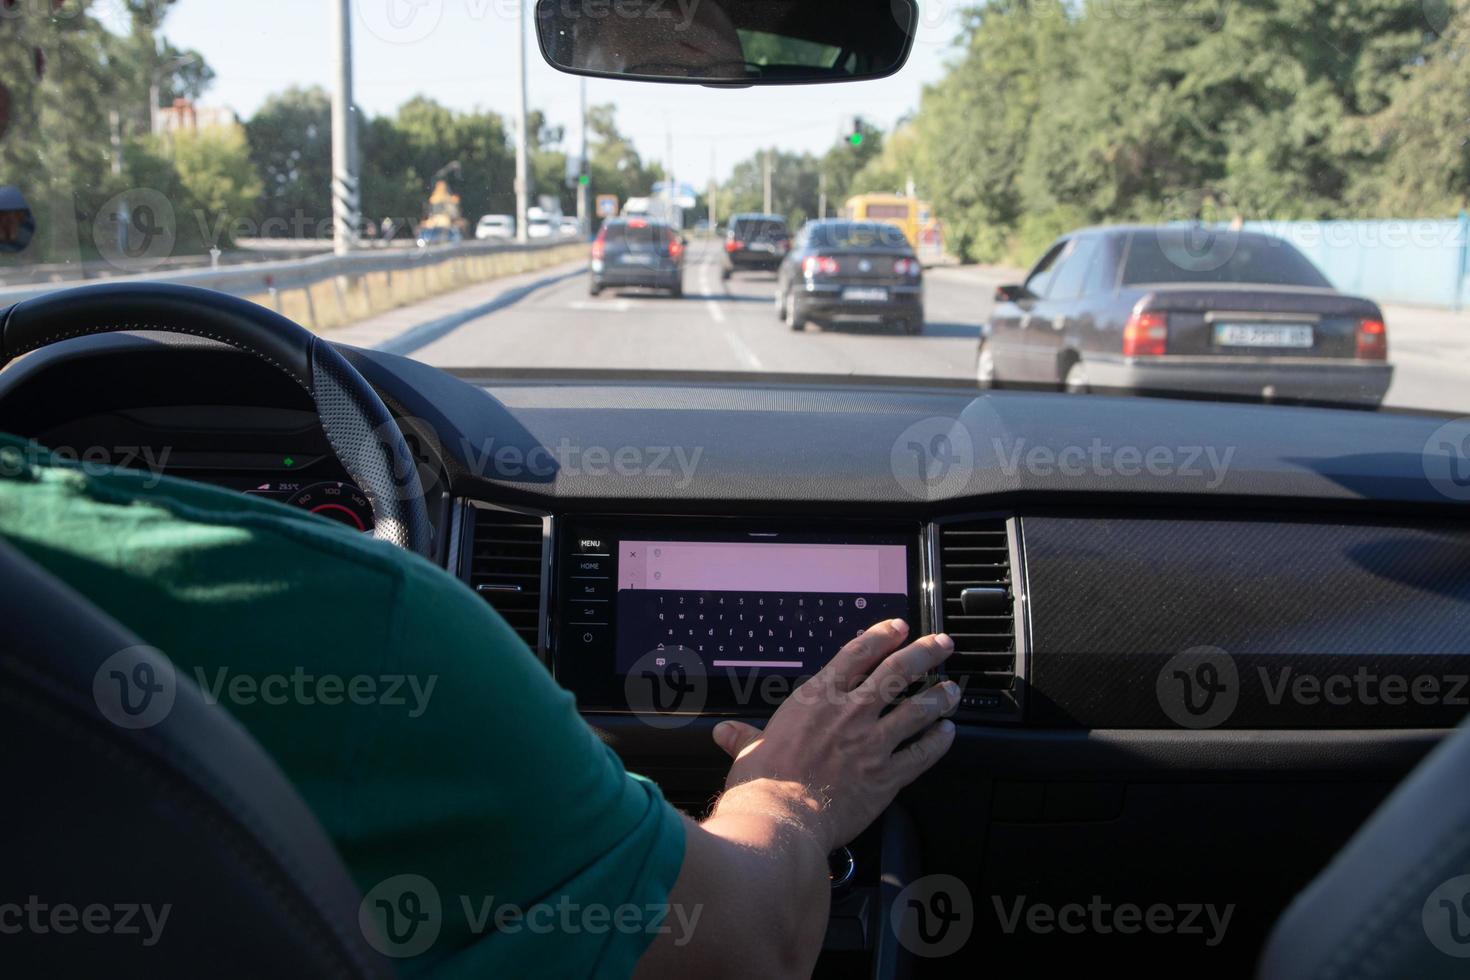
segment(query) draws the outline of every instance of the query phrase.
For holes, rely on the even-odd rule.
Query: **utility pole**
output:
[[[819,176],[819,219],[825,219],[827,215],[827,175],[824,170]]]
[[[528,70],[526,44],[526,9],[530,0],[522,0],[518,5],[518,37],[517,41],[519,94],[517,108],[517,144],[515,190],[516,198],[516,230],[517,242],[528,243],[529,164],[528,133],[529,118],[528,105]]]
[[[710,162],[708,192],[708,221],[710,234],[715,234],[718,227],[718,208],[717,204],[718,186],[716,162],[716,146],[712,141]]]
[[[674,140],[671,123],[666,113],[666,150],[665,197],[666,197],[664,218],[672,225],[675,210],[676,192],[673,153]]]
[[[336,82],[332,106],[332,193],[334,228],[334,249],[337,254],[349,253],[355,245],[360,218],[360,189],[357,171],[356,131],[353,106],[353,80],[350,0],[336,0],[332,5],[334,22]]]
[[[581,159],[579,174],[577,196],[577,213],[579,235],[584,239],[590,238],[590,180],[587,111],[587,79],[583,76],[580,80]]]
[[[773,181],[771,152],[768,148],[763,154],[764,184],[764,213],[769,214],[773,213]]]

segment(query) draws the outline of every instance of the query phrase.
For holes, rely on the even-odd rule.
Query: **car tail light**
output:
[[[591,252],[591,258],[594,260],[601,260],[605,258],[606,244],[606,237],[605,230],[599,232],[592,245]]]
[[[1364,360],[1387,360],[1387,344],[1386,327],[1382,319],[1364,319],[1359,324],[1356,343],[1356,358]]]
[[[839,271],[839,264],[835,258],[828,256],[811,256],[803,261],[803,275],[809,278],[819,275],[836,275]]]
[[[726,251],[730,253],[738,251],[743,247],[741,242],[734,239],[726,240],[725,247]]]
[[[1166,314],[1147,312],[1135,312],[1125,326],[1123,336],[1123,355],[1131,357],[1136,356],[1154,356],[1167,353],[1168,330]]]
[[[780,251],[789,251],[790,247],[790,239],[781,239],[776,244],[777,249]]]
[[[684,254],[684,246],[682,242],[679,238],[675,237],[670,239],[668,245],[668,254],[671,259],[677,260]]]
[[[895,261],[894,266],[894,274],[900,276],[915,277],[919,277],[923,271],[921,265],[916,259],[903,258]]]
[[[648,228],[648,221],[641,219],[634,219],[627,222],[627,227],[631,229],[644,229]]]

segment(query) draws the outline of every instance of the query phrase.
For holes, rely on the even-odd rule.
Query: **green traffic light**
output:
[[[586,175],[581,175],[579,178],[579,184],[582,186],[586,186],[590,184],[590,176]]]
[[[864,141],[864,135],[859,132],[851,134],[850,143],[855,147],[861,146]]]

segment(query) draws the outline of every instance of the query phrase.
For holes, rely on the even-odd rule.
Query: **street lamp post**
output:
[[[336,81],[332,104],[332,174],[331,189],[333,209],[334,249],[337,254],[345,254],[351,251],[356,242],[360,217],[360,190],[357,173],[356,132],[353,117],[353,73],[350,0],[337,0],[333,3]]]

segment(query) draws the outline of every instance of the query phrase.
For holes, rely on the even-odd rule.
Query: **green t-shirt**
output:
[[[56,463],[22,440],[0,435],[0,535],[171,659],[177,670],[240,720],[285,772],[326,829],[384,927],[375,937],[407,976],[628,976],[658,929],[680,928],[664,906],[683,861],[682,820],[652,783],[630,774],[576,713],[575,704],[504,621],[463,584],[429,562],[326,521],[266,500],[156,475]]]

